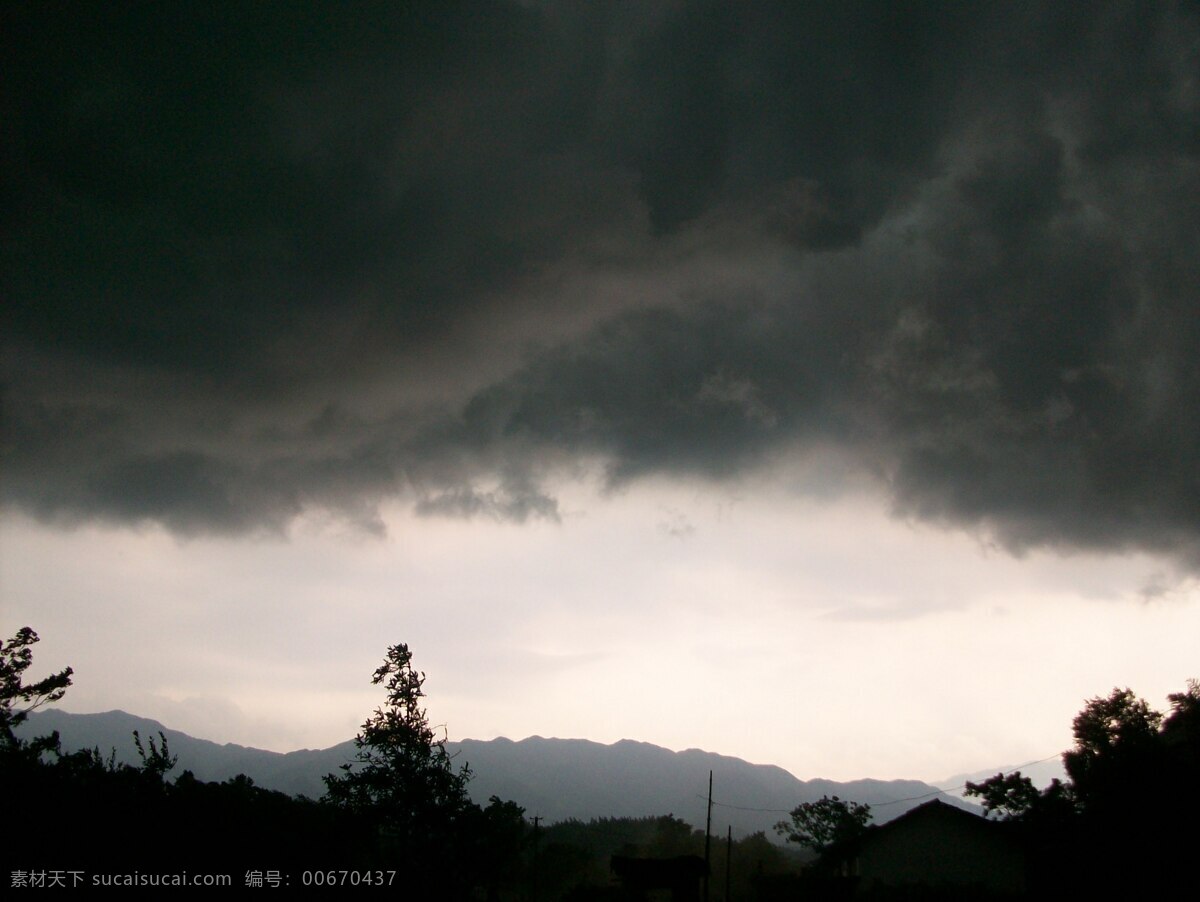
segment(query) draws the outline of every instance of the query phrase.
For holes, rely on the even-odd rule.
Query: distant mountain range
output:
[[[798,804],[831,795],[870,805],[876,822],[885,822],[934,797],[974,812],[980,809],[925,783],[911,780],[801,781],[783,769],[693,749],[679,752],[628,739],[607,745],[585,740],[532,737],[521,740],[467,740],[446,743],[448,751],[472,770],[471,796],[482,805],[493,795],[512,800],[549,823],[574,818],[674,815],[697,827],[704,827],[709,770],[713,772],[713,828],[721,834],[729,824],[738,836],[762,830],[775,840],[773,825]],[[20,732],[28,737],[58,731],[65,749],[98,748],[106,757],[114,748],[118,762],[139,763],[131,734],[136,729],[144,739],[162,732],[179,762],[175,773],[188,769],[201,781],[221,781],[242,773],[263,787],[315,798],[324,794],[323,778],[354,758],[353,740],[325,749],[281,753],[198,739],[120,710],[99,714],[71,714],[54,710],[33,714]]]

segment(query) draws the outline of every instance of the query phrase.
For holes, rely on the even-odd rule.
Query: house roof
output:
[[[985,830],[1000,826],[998,821],[990,821],[980,815],[935,798],[909,810],[904,814],[884,824],[874,825],[867,829],[866,835],[879,835],[895,829],[899,826],[926,818],[937,818],[962,823],[971,829],[979,825],[986,825]]]
[[[937,799],[933,799],[884,824],[870,826],[859,836],[852,840],[831,846],[822,857],[824,861],[839,861],[853,858],[864,848],[878,842],[884,841],[893,835],[905,831],[922,822],[937,821],[953,824],[955,830],[982,833],[1015,840],[1011,824],[989,820],[980,815]]]

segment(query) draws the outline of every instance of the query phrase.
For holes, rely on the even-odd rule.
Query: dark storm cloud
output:
[[[376,501],[400,494],[424,514],[524,519],[559,516],[546,484],[599,460],[614,486],[654,472],[720,479],[831,447],[875,476],[903,514],[992,530],[1007,544],[1154,548],[1194,556],[1200,521],[1196,288],[1200,251],[1194,200],[1200,193],[1200,27],[1193,6],[1112,4],[1090,8],[872,4],[475,4],[333,7],[15,9],[5,30],[3,284],[5,300],[4,491],[7,501],[48,518],[162,522],[179,531],[282,529],[302,510],[327,507],[377,530]]]

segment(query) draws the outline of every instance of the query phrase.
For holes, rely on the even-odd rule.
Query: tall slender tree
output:
[[[366,721],[356,739],[356,761],[343,766],[342,774],[326,776],[326,800],[355,812],[375,827],[382,853],[391,860],[418,864],[432,873],[440,866],[449,867],[467,844],[464,835],[479,814],[467,792],[470,769],[457,767],[445,747],[445,738],[437,737],[421,704],[425,675],[412,667],[412,653],[405,644],[390,646],[384,663],[374,672],[373,684],[386,686],[387,702]]]

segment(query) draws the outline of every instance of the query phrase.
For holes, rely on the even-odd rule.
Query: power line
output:
[[[1018,774],[1026,768],[1031,768],[1035,764],[1043,764],[1049,760],[1062,757],[1067,752],[1058,752],[1055,754],[1049,754],[1044,758],[1039,758],[1033,762],[1029,762],[1016,766],[1011,770],[1001,770],[995,772],[1004,776],[1008,776],[1011,774]],[[963,783],[958,786],[949,786],[937,791],[944,793],[956,793],[960,789],[967,789],[967,783]],[[892,805],[894,802],[884,802],[884,805]],[[895,801],[908,801],[905,799],[899,799]],[[924,796],[918,796],[918,798],[924,798]]]
[[[754,812],[777,813],[788,814],[792,809],[784,809],[762,808],[739,806],[717,801],[715,799],[711,802],[715,806],[736,810]],[[698,799],[706,799],[706,796],[699,794],[695,794]]]
[[[936,788],[931,792],[915,796],[876,803],[871,803],[870,807],[877,808],[921,800],[940,795],[952,793],[966,788],[966,782],[958,786]],[[793,809],[781,809],[740,806],[718,801],[714,799],[711,804],[721,807],[741,811],[780,814],[790,814]],[[1061,757],[1062,753],[1058,753],[1023,764],[1008,771],[997,771],[1006,775],[1020,772],[1025,768]],[[705,799],[704,795],[696,794],[696,798]]]
[[[638,837],[631,835],[639,829],[634,826],[623,826],[614,831],[606,824],[570,819],[556,823],[552,827],[566,826],[570,828],[587,830],[627,841],[631,841]],[[951,787],[935,787],[933,791],[920,795],[871,804],[871,808],[880,808],[892,805],[924,800],[935,796],[952,793],[965,788],[966,783]],[[789,815],[794,808],[787,809],[741,806],[712,799],[712,805],[728,809],[747,812]],[[1006,775],[1019,772],[1025,768],[1061,757],[1061,752],[1036,760],[1030,761],[1009,770],[997,772]],[[698,793],[694,797],[707,802],[708,796]],[[652,818],[632,818],[636,821],[656,819]]]

